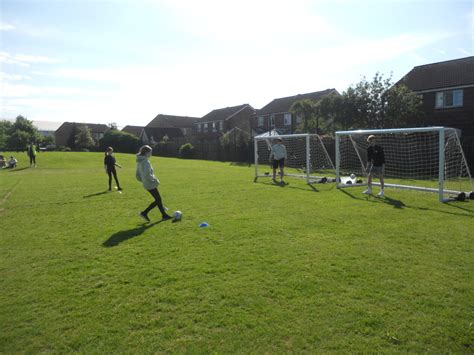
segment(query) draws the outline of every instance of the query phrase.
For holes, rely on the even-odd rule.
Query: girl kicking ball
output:
[[[162,220],[167,220],[173,218],[167,214],[164,208],[161,197],[158,191],[159,180],[155,177],[153,169],[149,160],[152,154],[152,149],[149,145],[145,145],[141,147],[136,159],[137,165],[136,176],[137,180],[141,182],[146,190],[153,196],[154,200],[145,210],[139,213],[139,216],[148,222],[150,221],[148,214],[156,205],[160,211],[162,215]]]
[[[108,147],[105,152],[104,165],[105,170],[108,175],[109,178],[108,183],[109,187],[109,191],[111,191],[112,176],[112,174],[114,178],[117,185],[118,190],[121,191],[122,189],[118,180],[116,171],[115,166],[121,167],[120,165],[116,163],[116,159],[113,155],[113,149],[112,147]]]

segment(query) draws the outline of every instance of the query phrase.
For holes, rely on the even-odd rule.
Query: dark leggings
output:
[[[120,185],[118,180],[116,170],[114,169],[110,169],[112,170],[107,170],[107,173],[109,177],[109,191],[111,188],[112,178],[112,174],[116,182],[118,188],[120,188]]]
[[[147,191],[154,197],[155,201],[150,204],[143,212],[146,214],[150,211],[155,207],[157,206],[163,216],[167,215],[166,214],[166,210],[165,212],[162,202],[162,200],[157,188],[155,188]]]
[[[36,157],[37,156],[33,155],[28,156],[30,157],[30,165],[35,164],[36,164]]]

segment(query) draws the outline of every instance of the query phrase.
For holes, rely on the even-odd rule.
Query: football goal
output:
[[[287,152],[287,158],[284,172],[286,176],[305,179],[308,184],[316,182],[325,182],[331,179],[335,181],[335,170],[332,162],[320,136],[316,134],[291,134],[288,135],[258,136],[254,137],[255,181],[259,178],[264,177],[272,177],[272,170],[270,158],[272,145],[276,143],[276,139],[281,138]]]
[[[409,189],[438,193],[439,201],[445,201],[454,197],[463,200],[473,189],[472,180],[456,129],[441,127],[425,127],[421,128],[386,129],[370,130],[344,131],[336,131],[336,182],[337,188],[366,185],[366,180],[358,179],[355,184],[351,179],[347,180],[346,176],[367,177],[367,137],[374,134],[376,138],[376,144],[381,146],[385,154],[385,168],[384,175],[386,187]],[[379,185],[378,180],[374,178],[373,185]],[[472,192],[469,197],[473,198]]]

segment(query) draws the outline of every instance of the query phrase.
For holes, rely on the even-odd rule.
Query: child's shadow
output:
[[[146,230],[151,227],[160,223],[164,221],[160,221],[162,220],[149,224],[144,224],[139,227],[115,233],[108,238],[102,245],[105,247],[111,247],[116,246],[121,243],[127,240],[138,236],[142,234]]]

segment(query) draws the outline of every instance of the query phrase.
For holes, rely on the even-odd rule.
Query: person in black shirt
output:
[[[104,165],[105,170],[108,175],[109,179],[108,181],[109,185],[109,191],[111,191],[112,175],[113,175],[117,185],[118,190],[121,191],[122,189],[118,180],[116,171],[115,166],[121,167],[120,165],[116,163],[116,159],[115,158],[112,154],[113,154],[113,148],[109,146],[106,150],[105,154]]]
[[[367,141],[369,145],[367,149],[367,160],[368,182],[368,188],[362,193],[367,194],[372,194],[372,179],[374,175],[378,175],[380,179],[380,183],[381,189],[377,196],[384,196],[384,175],[385,159],[384,152],[382,147],[376,144],[376,140],[374,135],[369,135]]]

